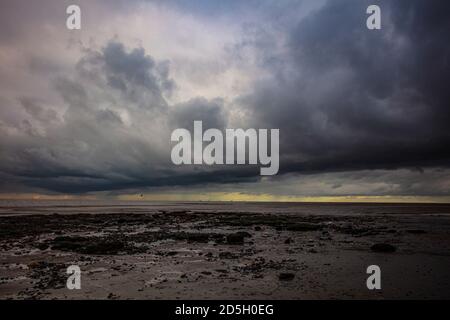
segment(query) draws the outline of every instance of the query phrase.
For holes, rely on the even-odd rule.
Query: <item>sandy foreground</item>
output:
[[[204,210],[186,205],[176,207],[140,208],[124,207],[102,210],[55,208],[44,210],[17,209],[10,215],[0,216],[0,299],[357,299],[450,299],[450,215],[445,214],[447,208],[422,213],[412,213],[407,210],[370,210],[364,214],[321,214],[296,213],[295,208],[280,213],[273,210],[247,212],[234,208]],[[374,264],[381,267],[382,290],[369,291],[366,286],[366,267]],[[79,265],[82,272],[80,290],[68,290],[66,268],[71,265]]]

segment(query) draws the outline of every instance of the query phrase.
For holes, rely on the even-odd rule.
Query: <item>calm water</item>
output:
[[[84,213],[148,213],[162,211],[183,211],[212,212],[239,212],[262,213],[275,213],[309,215],[361,215],[398,214],[430,214],[445,215],[450,214],[450,204],[402,204],[332,203],[303,203],[259,202],[253,203],[245,202],[165,202],[129,201],[76,201],[72,200],[68,201],[21,200],[9,201],[0,199],[0,215],[45,214],[61,213],[59,214]]]

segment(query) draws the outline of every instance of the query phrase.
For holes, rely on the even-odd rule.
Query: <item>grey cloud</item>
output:
[[[56,111],[52,109],[43,107],[40,102],[37,101],[31,98],[23,97],[25,98],[20,99],[22,105],[27,113],[35,119],[45,122],[50,122],[58,120],[58,117]]]
[[[173,81],[169,77],[169,73],[167,63],[156,64],[152,57],[146,55],[143,48],[136,48],[127,53],[124,46],[121,42],[110,41],[100,52],[94,51],[88,51],[85,57],[78,62],[77,68],[82,76],[98,82],[104,82],[107,86],[120,92],[126,99],[136,103],[141,107],[148,109],[158,108],[160,109],[168,106],[163,95],[170,94],[174,86]]]
[[[224,190],[240,183],[248,189],[260,187],[259,192],[289,193],[289,188],[298,187],[298,173],[306,186],[297,190],[297,194],[307,194],[308,186],[319,192],[341,195],[360,189],[362,193],[429,194],[448,194],[448,174],[442,175],[432,167],[450,167],[449,103],[450,99],[450,45],[447,39],[450,29],[450,5],[445,1],[329,1],[301,18],[300,5],[289,1],[274,5],[267,2],[260,6],[246,5],[235,2],[224,10],[209,3],[203,7],[181,6],[201,13],[220,12],[236,13],[235,9],[262,11],[277,8],[263,15],[259,26],[243,29],[247,33],[239,43],[229,45],[230,63],[239,60],[234,66],[245,63],[250,54],[266,76],[254,80],[249,93],[233,101],[239,110],[234,110],[225,97],[210,100],[200,97],[172,104],[169,98],[178,87],[171,77],[170,61],[158,61],[142,48],[128,48],[118,40],[107,43],[100,50],[86,49],[70,75],[67,67],[51,64],[51,57],[44,59],[38,55],[24,64],[34,73],[53,75],[52,94],[61,99],[59,108],[33,96],[0,97],[1,134],[0,176],[16,185],[60,192],[79,192],[173,186],[213,185]],[[170,162],[170,131],[177,127],[191,128],[194,120],[202,120],[205,127],[223,128],[232,126],[230,114],[238,115],[244,127],[280,128],[280,173],[283,177],[260,181],[257,169],[249,167],[174,167]],[[383,30],[370,32],[365,26],[367,4],[378,4],[382,7]],[[0,41],[11,44],[30,30],[23,26],[15,32],[0,35]],[[10,17],[4,17],[5,31],[17,23]],[[292,178],[293,182],[283,187],[283,182]],[[9,184],[3,183],[0,189],[7,190]],[[321,177],[327,181],[326,186],[320,184]],[[202,13],[195,18],[204,19]],[[190,68],[198,69],[194,62]]]
[[[411,167],[418,166],[450,166],[448,122],[450,114],[448,107],[449,91],[443,88],[450,81],[449,45],[444,36],[450,29],[449,15],[433,13],[450,11],[450,6],[445,1],[375,1],[381,6],[383,15],[383,29],[379,31],[370,31],[365,28],[365,8],[373,2],[363,1],[329,1],[324,7],[312,14],[288,31],[287,55],[277,57],[284,62],[284,69],[272,69],[274,64],[267,65],[274,74],[274,79],[262,81],[255,87],[254,92],[242,99],[249,107],[248,111],[255,125],[280,128],[282,161],[281,172],[297,171],[301,172],[316,171]]]
[[[120,115],[113,111],[108,109],[104,109],[106,110],[101,110],[97,112],[96,116],[97,122],[98,120],[100,124],[107,123],[111,123],[119,125],[122,125],[123,123],[122,119],[121,119]]]
[[[170,71],[168,62],[157,62],[141,48],[128,50],[121,42],[112,41],[99,51],[87,50],[84,57],[77,63],[74,74],[57,76],[52,84],[64,103],[60,108],[62,112],[61,118],[41,100],[27,97],[19,100],[27,118],[21,120],[19,127],[15,126],[19,135],[15,137],[8,133],[8,128],[14,128],[12,123],[4,122],[6,135],[2,137],[4,147],[0,163],[0,172],[29,188],[42,189],[59,192],[80,192],[97,191],[176,184],[186,185],[203,181],[221,181],[220,172],[192,173],[190,169],[175,168],[170,161],[170,132],[176,127],[192,125],[193,120],[203,120],[206,126],[224,128],[226,121],[222,99],[208,100],[200,97],[175,105],[169,105],[164,95],[174,89],[176,84],[170,78]],[[238,173],[225,181],[236,181],[254,174]],[[121,86],[112,85],[111,78],[119,81]]]
[[[171,126],[175,129],[178,128],[185,128],[189,130],[193,130],[193,123],[195,120],[199,120],[203,122],[203,129],[214,128],[222,129],[226,128],[227,120],[227,116],[225,112],[222,99],[218,99],[208,100],[204,98],[196,98],[174,106],[169,117]]]

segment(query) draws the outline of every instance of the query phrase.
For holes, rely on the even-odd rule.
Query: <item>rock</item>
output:
[[[230,252],[220,252],[219,254],[219,258],[222,259],[234,259],[238,258],[237,255],[234,254]]]
[[[109,293],[107,297],[107,299],[117,299],[118,297],[118,296],[112,293]]]
[[[295,224],[288,225],[286,228],[287,231],[314,231],[322,229],[322,226],[318,224],[308,223],[293,223]]]
[[[291,238],[287,238],[284,242],[285,244],[289,244],[293,241],[292,240]]]
[[[219,273],[229,273],[229,271],[225,269],[216,269],[215,271]]]
[[[413,229],[409,230],[406,230],[407,233],[416,234],[425,234],[426,232],[425,230],[419,229]]]
[[[29,265],[31,272],[30,278],[35,280],[34,289],[44,290],[51,289],[60,289],[65,287],[66,281],[65,272],[66,268],[64,264],[54,263],[42,261],[34,262]]]
[[[295,278],[295,274],[291,273],[280,273],[278,277],[280,281],[290,281],[294,279]]]
[[[384,243],[380,243],[372,245],[371,250],[375,252],[383,252],[387,253],[394,252],[396,251],[396,247],[392,245]]]
[[[38,249],[41,250],[45,250],[49,248],[49,245],[45,243],[39,243],[37,246]]]
[[[210,235],[209,234],[197,233],[190,233],[188,234],[187,235],[187,241],[190,242],[198,242],[205,243],[209,241],[210,237]]]
[[[235,245],[240,245],[244,244],[244,236],[242,233],[238,232],[239,233],[234,233],[227,235],[226,239],[228,244]]]
[[[254,229],[256,231],[261,231],[262,230],[260,226],[255,226]]]
[[[96,254],[100,255],[105,254],[116,254],[120,251],[125,249],[125,243],[115,239],[111,238],[93,238],[75,236],[71,237],[67,236],[61,236],[55,238],[52,242],[52,249],[60,250],[65,251],[71,251],[86,254]]]
[[[247,237],[249,238],[253,236],[249,233],[244,231],[240,231],[235,233],[238,235],[240,235],[244,237],[244,238]]]

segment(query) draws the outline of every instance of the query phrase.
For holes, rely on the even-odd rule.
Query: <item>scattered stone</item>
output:
[[[238,231],[240,232],[236,232],[236,234],[245,237],[243,238],[247,237],[249,238],[253,236],[248,232],[242,231]]]
[[[318,224],[306,223],[293,223],[295,224],[288,225],[285,229],[289,231],[314,231],[322,229],[322,226]]]
[[[110,294],[107,296],[107,299],[117,299],[120,298],[116,295],[112,293],[108,293]]]
[[[280,281],[290,281],[294,279],[295,278],[295,274],[291,273],[280,273],[278,277]]]
[[[406,230],[407,233],[416,234],[423,234],[428,233],[424,230],[420,229],[409,229],[411,230]]]
[[[215,271],[219,273],[229,273],[229,271],[225,269],[216,269]]]
[[[226,240],[227,240],[227,244],[236,245],[240,245],[244,244],[244,235],[241,233],[234,233],[227,235]]]
[[[380,243],[372,245],[371,250],[375,252],[383,252],[387,253],[394,252],[396,251],[396,247],[392,245],[384,243]]]
[[[37,246],[38,249],[43,251],[44,250],[48,249],[49,247],[49,245],[45,243],[39,243]]]
[[[85,237],[75,236],[71,237],[67,236],[59,236],[54,239],[51,243],[53,249],[64,251],[70,251],[85,254],[108,255],[108,254],[112,255],[117,254],[122,251],[126,248],[126,244],[121,241],[113,239],[98,237]]]
[[[238,256],[230,252],[220,252],[219,254],[219,258],[222,259],[234,259],[238,258]]]
[[[30,270],[31,268],[31,273],[30,277],[36,281],[34,284],[34,289],[44,290],[53,289],[59,289],[65,287],[66,281],[66,266],[63,264],[47,262],[43,261],[34,262],[29,265]]]

